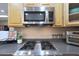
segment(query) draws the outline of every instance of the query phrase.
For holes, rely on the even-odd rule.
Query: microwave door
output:
[[[43,21],[44,23],[45,19],[45,12],[40,12],[34,11],[36,12],[32,11],[26,11],[28,12],[24,12],[24,21],[27,22],[39,22]]]

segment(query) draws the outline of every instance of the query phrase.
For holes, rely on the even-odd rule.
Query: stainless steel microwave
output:
[[[42,7],[24,7],[24,17],[23,24],[46,24],[53,23],[54,19],[54,8],[52,7],[40,6]]]
[[[66,42],[70,44],[79,45],[79,31],[67,31],[66,34]]]

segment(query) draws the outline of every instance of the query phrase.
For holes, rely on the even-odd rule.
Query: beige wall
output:
[[[52,34],[63,34],[64,33],[65,35],[65,31],[68,30],[79,30],[79,28],[59,28],[53,27],[55,28],[48,26],[41,26],[43,27],[33,26],[35,27],[29,26],[31,27],[21,28],[16,28],[16,30],[22,32],[23,38],[30,39],[34,39],[38,38],[36,39],[40,38],[38,39],[45,38],[43,39],[48,38],[52,38]],[[64,35],[64,37],[65,37],[65,36]]]

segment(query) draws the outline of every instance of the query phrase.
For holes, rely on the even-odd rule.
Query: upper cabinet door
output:
[[[54,14],[55,20],[55,26],[60,27],[64,26],[63,23],[63,3],[56,3],[55,6],[55,14],[54,12],[55,16]]]
[[[17,26],[22,26],[23,13],[23,4],[19,3],[9,3],[8,6],[8,17],[9,15],[8,22],[9,26],[14,26],[19,27]]]
[[[64,18],[65,22],[64,20],[65,26],[79,26],[79,3],[71,3],[67,4],[68,3],[64,4]]]

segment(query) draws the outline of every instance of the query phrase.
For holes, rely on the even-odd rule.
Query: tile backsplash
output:
[[[39,25],[39,27],[35,26],[34,27],[30,26],[31,27],[19,28],[15,28],[16,30],[22,32],[23,38],[28,39],[44,39],[57,38],[65,38],[65,31],[69,30],[67,31],[72,30],[79,30],[78,26],[76,29],[76,27],[74,28],[75,27],[71,28],[73,27],[69,28],[70,27],[66,28],[62,27],[63,28],[58,27],[44,26],[40,27]]]

